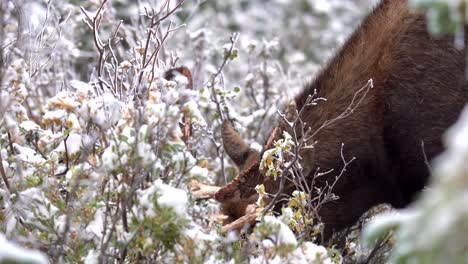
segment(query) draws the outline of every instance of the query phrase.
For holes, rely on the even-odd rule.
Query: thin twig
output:
[[[223,113],[215,88],[215,83],[216,79],[222,72],[222,71],[230,58],[234,49],[235,44],[238,38],[238,34],[234,32],[230,38],[230,47],[225,56],[221,64],[218,68],[216,73],[213,74],[209,80],[204,86],[209,86],[210,88],[212,101],[216,104],[216,107],[220,118],[223,122],[225,118],[229,118],[229,116],[223,117]],[[228,115],[228,113],[225,114]]]
[[[9,182],[3,166],[3,162],[1,154],[1,151],[0,153],[0,173],[5,184],[5,185],[10,193],[11,193],[11,190]]]
[[[423,140],[421,140],[421,147],[424,159],[424,161],[428,169],[430,174],[432,174],[432,167],[429,161],[425,151],[425,145]]]

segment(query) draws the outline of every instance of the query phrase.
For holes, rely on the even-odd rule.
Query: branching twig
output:
[[[339,199],[332,193],[333,189],[350,164],[356,159],[354,157],[346,161],[343,152],[344,143],[341,147],[341,158],[344,165],[339,175],[336,175],[331,185],[327,180],[321,190],[315,187],[315,179],[330,173],[334,170],[330,170],[323,173],[318,173],[318,168],[315,174],[310,185],[301,183],[308,181],[306,177],[308,173],[304,174],[297,163],[301,158],[300,151],[305,148],[312,148],[315,142],[308,146],[308,142],[312,140],[319,131],[329,126],[337,121],[345,118],[352,114],[357,107],[362,103],[368,92],[373,86],[372,80],[369,80],[367,84],[358,90],[354,95],[350,103],[342,113],[333,119],[327,120],[316,130],[310,134],[310,128],[307,130],[305,129],[306,125],[301,119],[307,106],[316,106],[321,101],[326,99],[317,97],[317,93],[308,96],[306,102],[297,114],[294,120],[288,120],[283,114],[279,113],[281,118],[281,122],[287,126],[287,130],[291,131],[294,145],[293,148],[292,159],[283,170],[283,172],[280,176],[280,181],[278,189],[269,203],[262,212],[262,217],[266,214],[275,206],[284,190],[289,174],[301,176],[296,178],[300,181],[291,180],[296,186],[301,186],[301,190],[307,190],[307,193],[312,197],[312,190],[318,190],[317,195],[313,196],[314,198],[308,201],[308,205],[313,214],[318,217],[318,212],[325,203]],[[362,92],[364,94],[358,98]],[[298,126],[301,128],[298,130]],[[297,134],[298,131],[301,133]]]
[[[65,150],[65,159],[66,167],[64,171],[56,174],[55,176],[61,176],[66,175],[69,169],[69,156],[68,151],[67,140],[69,137],[69,133],[67,133],[67,134],[63,141]]]
[[[221,64],[218,68],[216,72],[211,76],[209,80],[204,86],[208,86],[210,89],[211,95],[211,99],[216,105],[217,110],[219,114],[221,121],[224,121],[225,118],[229,119],[228,113],[226,113],[226,117],[223,114],[220,101],[219,100],[216,92],[215,85],[216,80],[221,73],[231,56],[234,49],[235,44],[238,38],[238,34],[234,32],[230,38],[230,46],[228,50],[224,55],[224,58]]]

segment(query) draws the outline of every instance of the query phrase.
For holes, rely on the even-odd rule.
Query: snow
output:
[[[164,103],[155,103],[153,104],[148,104],[146,108],[146,111],[150,118],[154,120],[153,123],[157,123],[165,116],[166,104]]]
[[[139,142],[137,147],[138,153],[137,152],[138,157],[142,159],[142,163],[145,165],[150,165],[154,162],[156,161],[156,156],[153,152],[152,150],[152,146],[150,144],[143,142]]]
[[[367,247],[371,247],[375,243],[377,238],[379,238],[384,234],[391,230],[396,229],[399,225],[405,221],[407,221],[413,217],[409,212],[405,213],[399,212],[388,213],[379,215],[374,218],[366,227],[362,235],[365,239],[364,242]]]
[[[92,86],[90,84],[77,80],[71,80],[70,82],[70,86],[76,90],[79,96],[83,98],[87,98],[92,95],[94,94],[94,90]]]
[[[305,263],[316,263],[327,264],[331,264],[334,262],[329,258],[327,250],[324,246],[317,245],[311,242],[305,242],[301,245],[302,253],[304,254],[305,258]]]
[[[449,148],[451,152],[456,152],[459,154],[468,155],[468,108],[465,108],[461,114],[459,119],[457,123],[451,128],[447,131],[444,137],[444,141],[447,147]]]
[[[74,114],[70,114],[68,117],[66,122],[68,127],[73,131],[75,131],[79,132],[81,130],[81,126],[78,117]]]
[[[188,202],[188,198],[187,193],[183,190],[173,187],[164,183],[160,180],[157,180],[154,186],[156,187],[158,196],[158,202],[161,206],[165,206],[173,208],[178,214],[182,216],[186,215]]]
[[[316,10],[323,13],[329,13],[332,8],[332,6],[329,0],[312,0],[314,1],[310,1],[313,5]]]
[[[262,151],[263,147],[263,146],[256,142],[252,142],[250,145],[250,149],[251,148],[259,152]]]
[[[90,109],[90,117],[96,125],[105,130],[110,128],[110,126],[116,123],[120,120],[121,116],[121,112],[123,104],[119,101],[110,93],[107,92],[98,97],[90,100],[88,104]]]
[[[214,241],[219,238],[217,234],[215,233],[207,234],[203,228],[199,225],[197,224],[193,224],[187,228],[184,232],[185,235],[196,242],[207,241]]]
[[[70,92],[66,91],[61,91],[56,94],[53,98],[49,99],[48,103],[48,107],[51,108],[57,108],[64,109],[69,111],[73,111],[74,110],[81,105],[80,104],[80,103],[76,101],[73,97]]]
[[[37,264],[45,264],[49,263],[48,259],[47,259],[46,255],[41,252],[35,250],[27,249],[20,247],[13,243],[8,241],[4,236],[4,235],[0,233],[0,262],[2,263],[6,262],[11,263],[23,262]]]
[[[89,264],[98,264],[99,262],[99,258],[100,254],[99,251],[98,251],[91,249],[86,256],[83,261],[84,263]]]
[[[134,144],[136,139],[135,137],[136,133],[135,129],[132,127],[127,127],[129,126],[125,127],[121,133],[121,137],[122,136],[125,138],[121,141],[126,144],[119,144],[122,145],[119,150],[120,152],[124,152],[129,149],[129,147],[128,145]]]
[[[175,168],[177,169],[181,169],[182,166],[187,167],[189,167],[195,164],[196,164],[196,160],[191,153],[187,152],[177,152],[172,158],[172,162],[176,163],[175,164]]]
[[[264,218],[264,222],[270,225],[279,225],[279,230],[277,234],[274,235],[276,236],[274,240],[275,242],[276,240],[278,244],[282,244],[297,245],[297,240],[294,234],[289,228],[288,226],[274,216],[265,216]]]
[[[183,190],[173,187],[164,183],[159,179],[154,182],[152,186],[144,190],[138,190],[139,201],[140,205],[148,209],[144,211],[150,217],[155,215],[155,209],[152,200],[155,194],[157,197],[157,201],[160,206],[171,208],[178,214],[181,216],[187,216],[188,197],[187,193]]]
[[[55,230],[60,233],[63,233],[65,229],[66,225],[66,215],[61,215],[56,219],[55,224]]]
[[[74,132],[70,132],[67,139],[66,140],[67,152],[65,148],[65,144],[62,140],[59,146],[52,152],[64,153],[68,153],[69,156],[72,155],[76,154],[81,151],[82,145],[82,135],[78,133]]]
[[[201,126],[207,126],[205,119],[200,111],[198,103],[192,100],[186,102],[183,107],[183,110],[185,110],[188,112],[191,119],[196,122]]]
[[[49,219],[54,216],[58,212],[58,208],[51,203],[45,196],[44,192],[39,188],[30,188],[25,190],[20,193],[20,199],[17,205],[23,209],[25,209],[26,215],[27,216],[26,221],[34,221],[35,216],[33,214],[30,209],[33,205],[37,211],[38,216],[44,218]]]
[[[284,257],[277,255],[273,258],[266,259],[262,255],[254,257],[250,257],[249,263],[255,264],[272,263],[278,264],[287,263],[310,264],[332,264],[334,263],[328,255],[327,249],[323,246],[317,245],[311,242],[304,242],[302,245],[295,249]],[[273,246],[272,245],[271,242],[269,246]],[[264,245],[268,246],[265,242]]]
[[[45,112],[43,119],[46,120],[55,121],[59,121],[66,117],[66,111],[62,109],[57,109],[59,110],[50,110]]]
[[[40,125],[38,125],[32,121],[24,121],[19,124],[19,127],[29,132],[30,131],[34,131],[41,130],[39,126]]]
[[[190,173],[192,177],[207,178],[209,173],[208,169],[200,167],[201,166],[194,166],[190,171]]]
[[[36,151],[28,147],[24,147],[18,144],[14,143],[13,145],[15,149],[18,153],[17,155],[18,159],[19,159],[25,162],[35,164],[41,164],[45,162],[45,159],[40,156]]]
[[[107,169],[109,171],[111,171],[118,167],[119,165],[117,162],[119,158],[115,150],[116,147],[114,143],[111,143],[104,151],[101,157],[103,167]]]
[[[87,232],[97,238],[98,241],[101,241],[104,228],[105,208],[101,208],[97,209],[94,215],[94,219],[89,223],[85,230]]]

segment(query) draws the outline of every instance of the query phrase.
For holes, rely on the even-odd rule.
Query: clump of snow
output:
[[[178,214],[183,216],[186,215],[188,202],[188,198],[187,193],[183,190],[173,187],[164,183],[160,180],[156,180],[154,185],[157,191],[158,197],[158,202],[161,206],[165,206],[173,208]]]
[[[99,260],[100,252],[92,249],[93,250],[88,251],[88,254],[84,258],[83,262],[87,264],[98,264],[99,262]]]
[[[62,109],[57,109],[59,110],[50,110],[45,113],[43,117],[44,122],[47,123],[59,123],[66,118],[66,111]]]
[[[75,109],[80,106],[80,103],[74,99],[73,95],[70,92],[66,91],[62,91],[57,93],[54,97],[48,100],[47,107],[51,109],[54,108],[62,109],[70,111],[76,110]]]
[[[112,125],[119,121],[121,115],[120,115],[122,107],[122,103],[115,98],[111,93],[106,92],[99,97],[97,97],[94,99],[90,100],[89,104],[90,110],[90,116],[94,123],[103,129],[108,129]]]
[[[70,114],[67,119],[66,122],[67,126],[73,131],[79,131],[81,130],[81,126],[80,122],[78,118],[75,114]]]
[[[48,259],[44,253],[35,250],[27,249],[20,247],[15,244],[10,242],[5,238],[3,234],[0,234],[0,262],[3,263],[18,263],[16,262],[24,263],[41,264],[45,264],[49,263]]]
[[[171,208],[177,213],[181,216],[187,216],[188,197],[187,193],[183,190],[173,187],[164,183],[159,179],[154,182],[152,186],[144,190],[138,191],[139,201],[140,205],[146,208],[145,213],[149,216],[153,216],[156,214],[155,209],[153,203],[153,199],[156,194],[158,205]]]
[[[31,121],[24,121],[19,124],[19,127],[29,132],[30,131],[34,131],[41,130],[39,126],[35,123]]]
[[[318,11],[324,13],[329,13],[332,8],[332,6],[329,0],[315,0],[310,2],[313,3],[314,8]]]
[[[137,155],[142,159],[143,164],[152,164],[156,159],[156,157],[152,150],[151,144],[150,144],[143,142],[139,142],[138,145],[137,149],[138,151]]]
[[[184,231],[185,235],[195,241],[214,241],[220,238],[218,234],[214,232],[210,233],[206,233],[206,232],[200,225],[193,223]]]
[[[308,263],[316,263],[327,264],[331,264],[334,262],[329,258],[327,249],[325,247],[315,244],[311,242],[304,242],[301,246],[302,253],[303,253],[307,264]]]
[[[35,222],[35,215],[31,211],[31,207],[34,207],[36,210],[37,216],[42,217],[46,219],[53,217],[57,212],[58,208],[51,203],[49,199],[46,198],[44,193],[41,189],[37,188],[30,188],[21,192],[19,196],[19,200],[16,205],[20,208],[24,209],[27,214],[24,214],[27,216],[25,220],[28,221]]]
[[[190,171],[190,173],[192,177],[207,178],[209,173],[208,169],[200,167],[201,166],[194,166]]]
[[[36,151],[28,147],[24,147],[15,143],[16,144],[12,144],[18,153],[17,155],[18,159],[19,159],[25,162],[35,164],[41,164],[45,162],[45,159],[39,155]]]
[[[111,171],[117,168],[119,165],[117,161],[118,161],[119,157],[117,154],[116,149],[117,148],[115,144],[113,143],[111,143],[104,151],[101,157],[102,163],[103,166],[109,171]]]
[[[97,209],[94,215],[94,219],[89,223],[85,230],[87,232],[98,239],[99,242],[101,240],[104,228],[105,209],[104,208],[100,208],[98,209]]]
[[[311,242],[304,242],[303,244],[295,249],[286,256],[281,256],[277,254],[272,258],[265,258],[265,256],[259,255],[261,256],[250,257],[249,262],[253,264],[272,263],[280,264],[283,263],[313,264],[331,264],[335,263],[330,257],[326,248],[322,246],[315,244]]]
[[[86,83],[76,80],[71,80],[70,82],[70,86],[76,90],[78,94],[81,98],[87,98],[94,94],[94,90],[92,86],[90,84]]]
[[[207,125],[205,120],[201,112],[200,111],[198,103],[192,100],[190,100],[184,104],[182,110],[186,113],[188,113],[191,119],[196,122],[200,125],[202,126],[206,126]]]
[[[264,222],[269,225],[279,225],[279,229],[277,234],[273,234],[275,237],[274,241],[277,241],[277,243],[282,244],[297,245],[297,240],[294,234],[288,226],[274,216],[265,216],[264,218]]]
[[[66,153],[69,155],[73,155],[78,153],[82,148],[82,135],[78,133],[74,132],[70,132],[66,140],[66,145],[67,149],[65,149],[65,143],[62,141],[59,145],[54,151],[55,152],[62,153]]]

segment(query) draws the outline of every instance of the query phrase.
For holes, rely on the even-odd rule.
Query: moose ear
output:
[[[238,167],[241,170],[252,163],[257,162],[260,157],[260,153],[257,151],[251,148],[245,143],[237,132],[233,127],[231,121],[225,119],[222,124],[222,136],[224,148],[228,155],[235,163]]]

